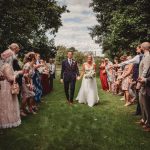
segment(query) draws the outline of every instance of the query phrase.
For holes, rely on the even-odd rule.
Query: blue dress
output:
[[[35,70],[35,72],[33,76],[33,82],[35,95],[34,98],[36,102],[40,102],[41,101],[42,93],[42,87],[41,80],[41,76],[38,70]]]

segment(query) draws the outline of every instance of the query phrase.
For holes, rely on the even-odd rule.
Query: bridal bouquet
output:
[[[86,72],[85,77],[87,79],[93,79],[94,78],[96,74],[94,70],[89,70],[91,71]]]

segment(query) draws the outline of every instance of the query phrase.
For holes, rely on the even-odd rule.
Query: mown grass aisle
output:
[[[0,131],[0,150],[149,150],[150,146],[150,133],[143,132],[139,126],[135,124],[138,118],[131,115],[133,114],[135,105],[131,107],[125,108],[123,102],[118,100],[121,97],[117,97],[99,90],[99,94],[101,102],[100,104],[90,109],[87,105],[77,104],[77,103],[72,106],[67,105],[66,102],[62,84],[59,83],[59,81],[55,81],[55,91],[46,97],[45,98],[44,103],[41,104],[40,110],[37,115],[30,116],[23,120],[21,126],[15,129]],[[80,82],[77,82],[76,91],[76,95],[79,89]],[[99,79],[98,81],[98,87],[100,90]]]

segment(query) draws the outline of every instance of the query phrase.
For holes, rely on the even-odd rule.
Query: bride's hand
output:
[[[79,75],[77,78],[77,80],[80,80],[81,79]]]

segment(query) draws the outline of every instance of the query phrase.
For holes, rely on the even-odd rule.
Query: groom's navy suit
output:
[[[76,61],[72,60],[71,66],[69,63],[68,59],[67,59],[63,61],[62,64],[61,75],[61,79],[63,79],[64,83],[64,87],[67,100],[71,102],[73,102],[74,94],[75,89],[76,77],[79,76],[79,71],[78,66]]]

